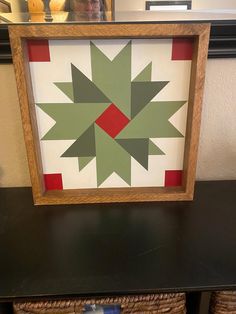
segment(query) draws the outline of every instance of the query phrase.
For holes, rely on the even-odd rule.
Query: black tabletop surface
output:
[[[52,206],[33,206],[31,188],[0,188],[0,301],[9,300],[16,297],[51,296],[83,296],[154,292],[191,291],[236,288],[236,181],[221,181],[217,182],[197,182],[194,202],[158,202],[152,203]]]

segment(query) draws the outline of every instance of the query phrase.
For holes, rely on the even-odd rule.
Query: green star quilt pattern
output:
[[[190,80],[192,40],[181,39],[136,39],[124,40],[118,39],[84,40],[28,40],[29,62],[36,110],[38,130],[46,190],[58,189],[137,187],[181,186],[182,176],[189,89]]]

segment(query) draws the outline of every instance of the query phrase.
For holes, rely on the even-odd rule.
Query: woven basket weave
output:
[[[82,314],[85,304],[109,305],[114,304],[120,305],[122,314],[169,314],[186,314],[185,300],[186,301],[184,293],[177,293],[175,294],[155,294],[149,295],[127,296],[113,297],[90,299],[59,300],[53,301],[29,302],[14,302],[14,313],[17,314]]]
[[[211,302],[211,313],[218,314],[236,314],[236,291],[222,291],[218,292],[214,292],[212,293]]]

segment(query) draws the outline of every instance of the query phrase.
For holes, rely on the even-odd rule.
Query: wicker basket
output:
[[[236,314],[236,291],[223,291],[219,292],[216,292],[212,293],[211,302],[211,313],[218,314]]]
[[[155,294],[147,295],[129,296],[111,297],[91,299],[58,300],[54,301],[28,302],[14,302],[14,313],[19,314],[83,314],[84,304],[90,304],[105,305],[116,304],[121,306],[121,314],[163,314],[167,313],[174,314],[186,314],[185,300],[186,302],[185,293],[177,293],[175,294]]]

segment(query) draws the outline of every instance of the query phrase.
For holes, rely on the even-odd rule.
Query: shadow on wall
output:
[[[211,143],[211,146],[207,149],[204,148],[204,144],[200,146],[199,159],[200,160],[197,173],[197,179],[200,180],[236,180],[236,143],[230,142],[232,143],[217,142]]]
[[[4,173],[2,168],[0,166],[0,187],[4,186],[1,184],[3,176]]]

